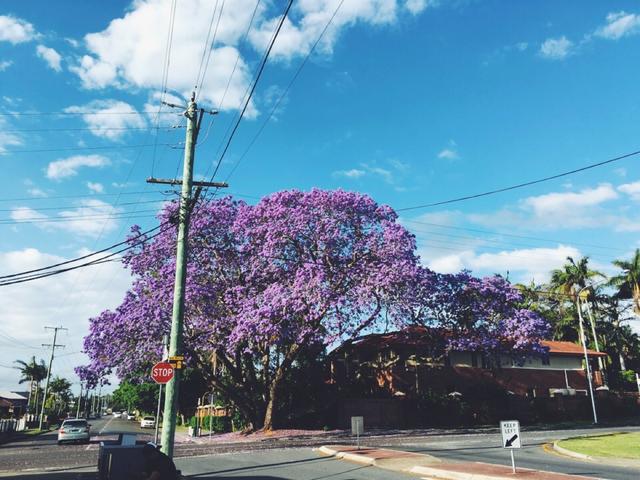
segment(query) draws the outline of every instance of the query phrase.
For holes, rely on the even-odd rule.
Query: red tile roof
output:
[[[584,355],[583,347],[581,345],[570,342],[562,341],[555,341],[545,340],[540,343],[545,346],[549,347],[549,354],[572,356],[580,356]],[[606,353],[596,351],[588,349],[587,351],[588,355],[596,357],[600,356],[603,357],[607,355]]]

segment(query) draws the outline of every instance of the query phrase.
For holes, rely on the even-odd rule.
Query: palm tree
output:
[[[69,400],[71,396],[71,383],[66,379],[61,377],[55,376],[50,382],[49,387],[49,391],[54,401],[54,404],[58,413],[60,413],[64,409],[66,409]]]
[[[589,285],[589,280],[593,279],[597,277],[605,278],[605,275],[595,270],[590,269],[588,263],[590,258],[582,257],[576,262],[570,255],[561,269],[556,269],[551,272],[550,290],[561,296],[565,297],[567,301],[560,300],[558,304],[561,318],[563,318],[563,330],[570,328],[572,323],[575,325],[578,321],[576,309],[575,315],[566,316],[566,301],[570,302],[568,310],[572,310],[575,305],[577,308],[577,298],[580,291]],[[595,336],[595,325],[591,325],[594,334]],[[597,345],[597,339],[594,339]],[[573,330],[577,330],[574,326]]]
[[[587,286],[588,281],[596,277],[605,278],[604,274],[595,270],[591,270],[588,265],[589,257],[583,257],[576,262],[570,255],[561,269],[556,269],[552,271],[550,286],[553,290],[566,296],[575,303],[579,290]]]
[[[29,396],[28,401],[28,409],[31,405],[33,397],[36,408],[32,411],[37,411],[38,396],[40,383],[47,377],[47,368],[43,359],[41,359],[39,364],[37,363],[34,355],[28,363],[19,359],[15,361],[19,366],[15,368],[21,371],[21,378],[18,382],[21,384],[25,382],[30,382]],[[32,395],[35,384],[35,396]]]
[[[617,296],[622,299],[633,299],[634,314],[640,315],[640,249],[636,249],[634,254],[631,260],[615,260],[611,263],[622,270],[621,274],[615,276],[610,279],[609,284],[618,289]]]

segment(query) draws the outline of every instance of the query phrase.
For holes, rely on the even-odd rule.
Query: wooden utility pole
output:
[[[205,109],[198,109],[193,93],[184,115],[187,117],[187,125],[182,180],[168,180],[152,178],[147,179],[147,183],[158,183],[182,186],[179,210],[176,258],[176,266],[169,350],[169,357],[181,356],[183,351],[182,342],[184,311],[184,294],[186,282],[189,220],[192,209],[192,186],[196,183],[198,187],[227,187],[226,183],[217,182],[193,182],[193,169],[196,141]],[[178,393],[182,370],[176,367],[174,376],[166,386],[161,441],[161,447],[163,452],[171,458],[173,454],[174,440],[176,422]],[[177,106],[166,104],[172,107]],[[218,112],[208,112],[214,114]]]
[[[51,354],[47,374],[41,409],[39,421],[39,430],[42,430],[43,425],[45,405],[47,396],[51,373],[53,360],[54,358],[55,348],[59,347],[64,348],[64,345],[60,345],[56,344],[58,330],[69,330],[62,327],[45,327],[45,330],[54,330],[54,336],[52,344],[42,344],[42,346],[47,347],[51,346]]]

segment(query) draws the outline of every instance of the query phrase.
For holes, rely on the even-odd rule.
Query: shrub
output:
[[[201,427],[203,432],[209,431],[210,428],[213,432],[220,433],[225,433],[231,431],[231,418],[226,416],[225,417],[215,416],[204,416],[201,420]],[[197,419],[194,416],[193,419]]]

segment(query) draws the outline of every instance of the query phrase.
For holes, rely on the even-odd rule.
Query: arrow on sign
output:
[[[518,436],[516,433],[515,435],[506,441],[505,448],[510,447],[511,447],[513,443],[518,437]]]

